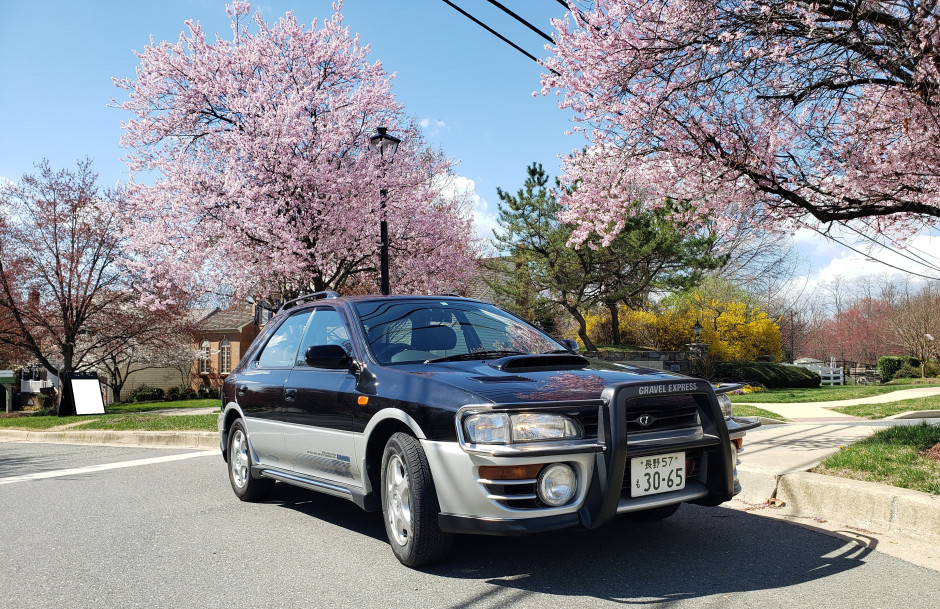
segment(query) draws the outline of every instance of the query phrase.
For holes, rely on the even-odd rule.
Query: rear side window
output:
[[[310,316],[310,311],[305,311],[292,315],[279,326],[268,341],[258,358],[258,365],[262,367],[292,367],[295,361],[303,333]]]

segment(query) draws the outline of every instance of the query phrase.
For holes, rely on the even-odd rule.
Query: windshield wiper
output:
[[[424,364],[451,361],[479,360],[491,359],[511,355],[521,355],[525,353],[515,350],[485,350],[481,351],[457,354],[425,360]]]

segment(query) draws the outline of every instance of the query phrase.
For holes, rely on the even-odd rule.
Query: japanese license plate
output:
[[[631,497],[636,497],[668,492],[685,488],[685,452],[680,452],[650,456],[631,459],[630,469],[631,483]]]

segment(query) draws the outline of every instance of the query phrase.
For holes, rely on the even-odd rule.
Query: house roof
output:
[[[226,310],[221,310],[217,309],[202,319],[198,324],[198,328],[203,331],[239,331],[246,326],[254,322],[254,311],[252,305],[240,305]]]

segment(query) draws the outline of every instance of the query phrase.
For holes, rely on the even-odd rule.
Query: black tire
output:
[[[670,517],[676,513],[681,505],[681,503],[669,505],[632,512],[626,514],[626,518],[631,521],[638,522],[651,522],[660,521]]]
[[[233,490],[240,500],[252,502],[261,500],[268,496],[273,488],[275,481],[267,478],[253,478],[251,472],[251,455],[249,447],[247,434],[243,421],[239,419],[232,424],[228,434],[228,475]]]
[[[449,554],[453,543],[453,535],[442,531],[438,525],[439,507],[435,488],[426,456],[418,440],[406,433],[394,433],[387,443],[383,454],[381,474],[381,493],[383,518],[390,545],[394,554],[403,565],[414,568],[424,566],[443,559]]]

